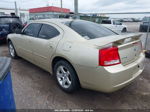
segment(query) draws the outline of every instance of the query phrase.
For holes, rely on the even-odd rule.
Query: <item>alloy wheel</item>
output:
[[[64,66],[59,66],[57,69],[56,73],[57,79],[60,85],[61,86],[66,89],[70,87],[72,82],[71,79],[69,70]]]
[[[15,51],[13,46],[10,42],[9,47],[10,55],[13,57],[15,57]]]

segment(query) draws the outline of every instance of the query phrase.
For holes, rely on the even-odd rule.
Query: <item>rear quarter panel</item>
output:
[[[56,51],[56,55],[64,58],[70,62],[74,68],[77,74],[80,81],[81,86],[83,86],[85,81],[85,79],[88,83],[90,79],[92,75],[93,74],[86,74],[86,72],[85,71],[92,68],[94,69],[94,68],[98,67],[98,49],[97,49],[92,46],[88,45],[83,42],[73,42],[65,41],[61,41]]]

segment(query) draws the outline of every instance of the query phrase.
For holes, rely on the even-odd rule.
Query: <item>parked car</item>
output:
[[[8,46],[11,58],[21,57],[40,67],[49,72],[55,76],[57,81],[60,88],[66,92],[73,92],[80,87],[86,88],[99,91],[106,92],[112,92],[124,87],[132,82],[135,78],[141,74],[144,68],[144,61],[145,57],[142,51],[141,43],[140,38],[141,34],[137,34],[119,35],[108,29],[99,24],[87,21],[82,20],[60,19],[51,19],[47,20],[37,20],[28,24],[22,31],[21,34],[10,34],[8,37]]]
[[[122,22],[133,22],[133,19],[131,18],[124,18],[123,17]]]
[[[148,25],[150,28],[150,17],[144,17],[141,24],[140,23],[139,31],[142,32],[147,32],[148,28]],[[150,30],[149,29],[149,31],[150,31]]]
[[[138,18],[132,18],[133,22],[140,22],[142,21]]]
[[[6,41],[7,36],[8,34],[16,32],[17,30],[22,28],[22,24],[19,18],[20,17],[12,16],[0,16],[0,43],[4,43],[2,42]]]
[[[112,19],[105,19],[107,20],[102,20],[101,24],[106,27],[118,33],[125,32],[127,32],[127,26],[122,24],[120,21]]]

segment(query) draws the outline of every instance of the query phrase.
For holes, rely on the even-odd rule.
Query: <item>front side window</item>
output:
[[[50,39],[59,35],[60,33],[56,28],[50,25],[44,24],[43,23],[41,30],[39,34],[39,38],[46,39]]]
[[[37,37],[40,29],[41,28],[41,24],[37,23],[32,23],[28,25],[23,32],[24,35],[33,36],[33,37]]]

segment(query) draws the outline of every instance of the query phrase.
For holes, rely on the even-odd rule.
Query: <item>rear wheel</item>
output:
[[[79,88],[79,81],[76,74],[75,70],[73,68],[67,61],[61,60],[62,61],[58,61],[54,66],[54,74],[56,77],[57,82],[60,88],[64,91],[69,93],[73,92]]]
[[[8,43],[9,53],[11,57],[16,59],[17,58],[19,57],[17,55],[15,49],[12,42],[10,40]]]
[[[127,29],[125,28],[123,28],[122,32],[127,32]]]

